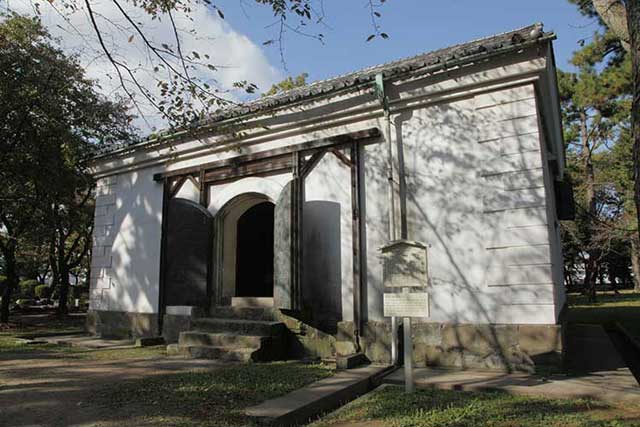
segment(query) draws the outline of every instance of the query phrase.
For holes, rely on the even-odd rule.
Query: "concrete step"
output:
[[[270,337],[251,335],[240,335],[225,333],[213,333],[197,331],[189,331],[180,333],[179,342],[179,346],[230,346],[252,348],[259,348],[272,338]]]
[[[249,362],[254,360],[254,354],[259,351],[255,348],[230,347],[218,346],[189,346],[185,347],[181,347],[181,351],[194,358],[213,359],[222,361],[241,362]]]
[[[273,308],[274,304],[274,297],[231,297],[231,306],[236,307],[266,308]]]
[[[211,309],[211,317],[216,318],[222,318],[246,320],[278,321],[279,310],[272,308],[243,307],[223,306],[219,306]]]
[[[255,320],[247,320],[223,318],[200,318],[194,320],[192,330],[203,332],[220,333],[239,335],[270,336],[274,336],[285,333],[286,328],[284,323],[275,321]]]
[[[250,417],[255,425],[288,426],[294,426],[305,424],[319,415],[333,410],[370,391],[381,383],[383,376],[395,368],[384,366],[370,366],[339,372],[329,378],[323,379],[285,395],[245,409],[245,414]]]

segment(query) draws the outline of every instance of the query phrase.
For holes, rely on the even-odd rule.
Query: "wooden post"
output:
[[[159,271],[159,288],[158,311],[158,335],[162,335],[163,322],[163,318],[165,310],[165,286],[166,276],[165,272],[166,264],[166,245],[168,222],[168,215],[171,187],[170,177],[163,180],[162,218],[161,223],[161,242],[160,249],[161,253]]]
[[[292,159],[293,186],[292,197],[292,250],[292,309],[296,310],[302,308],[302,297],[301,293],[303,249],[303,232],[302,228],[304,196],[304,177],[300,175],[302,162],[300,152],[292,152]]]
[[[358,348],[359,346],[359,337],[362,331],[362,292],[363,286],[362,281],[361,264],[362,260],[361,249],[361,234],[362,218],[361,220],[360,179],[359,175],[360,169],[360,165],[358,147],[356,143],[351,146],[350,153],[352,217],[352,253],[353,275],[353,295],[355,332]]]
[[[206,208],[208,207],[208,199],[209,187],[205,181],[205,171],[206,170],[202,169],[199,174],[199,201],[200,205]]]

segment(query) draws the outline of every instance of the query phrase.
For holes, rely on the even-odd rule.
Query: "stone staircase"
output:
[[[192,326],[191,330],[180,333],[177,346],[170,350],[196,358],[204,358],[240,362],[280,360],[286,358],[286,326],[277,319],[278,311],[272,308],[261,308],[237,307],[229,306],[212,309],[211,316],[192,319]]]

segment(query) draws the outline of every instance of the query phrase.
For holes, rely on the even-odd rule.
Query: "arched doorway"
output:
[[[257,204],[249,208],[238,218],[236,236],[236,280],[235,297],[273,297],[274,223],[274,204],[266,201]]]
[[[275,307],[283,309],[293,309],[295,305],[293,286],[292,264],[293,242],[293,180],[282,186],[262,178],[245,178],[230,185],[213,198],[208,209],[214,215],[213,286],[211,309],[221,306],[256,307]]]

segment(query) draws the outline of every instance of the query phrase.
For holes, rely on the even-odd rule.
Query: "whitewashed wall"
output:
[[[496,91],[460,101],[414,110],[396,119],[396,134],[402,138],[406,171],[408,238],[428,244],[429,290],[431,297],[431,321],[474,323],[555,323],[554,279],[550,244],[558,244],[550,239],[548,200],[552,195],[545,186],[537,112],[533,85],[520,88]],[[382,147],[369,146],[366,150],[366,198],[370,319],[381,320],[379,262],[373,259],[375,252],[386,240],[386,198]]]
[[[393,115],[393,137],[402,140],[407,178],[408,238],[429,244],[429,291],[431,295],[431,317],[427,321],[489,323],[554,323],[564,300],[562,285],[562,262],[553,204],[553,181],[545,158],[533,82],[548,71],[544,51],[532,49],[514,57],[399,83],[390,89],[403,112]],[[96,310],[157,311],[162,187],[151,179],[154,172],[181,168],[373,127],[384,129],[379,107],[372,93],[362,91],[300,106],[254,120],[258,125],[240,141],[224,142],[223,136],[180,144],[173,160],[157,165],[165,149],[145,149],[102,163],[99,171],[128,171],[102,179],[96,212],[96,241],[91,307]],[[343,320],[352,319],[353,299],[351,244],[352,232],[349,170],[329,153],[310,175],[305,186],[307,205],[305,209],[305,247],[330,248],[311,260],[313,249],[304,254],[307,263],[340,257],[340,268],[326,274],[340,281]],[[365,232],[367,318],[382,321],[382,276],[378,250],[387,240],[387,182],[385,172],[386,148],[382,142],[362,147]],[[215,214],[230,198],[245,191],[275,193],[290,177],[290,173],[263,179],[251,178],[211,187],[209,210]],[[341,237],[339,245],[313,241],[330,222]],[[314,212],[313,202],[335,203],[339,213],[334,220]],[[178,196],[195,200],[195,188],[185,187]],[[320,293],[323,283],[307,274],[305,280],[312,281]],[[312,124],[296,126],[307,119]]]
[[[95,310],[136,312],[137,313],[157,313],[159,278],[162,202],[162,185],[152,180],[154,170],[148,169],[106,178],[99,180],[97,189],[93,255],[91,267],[90,309]]]

